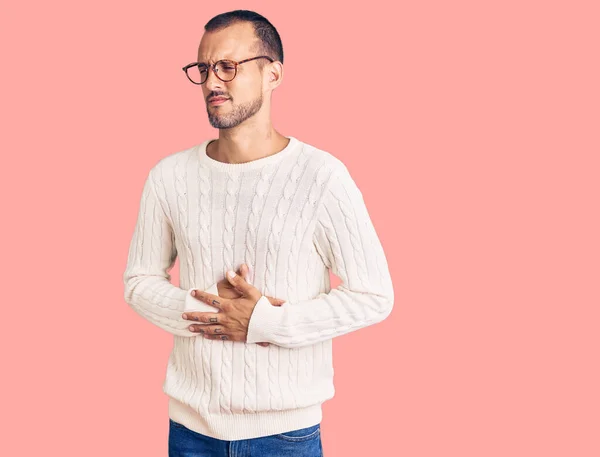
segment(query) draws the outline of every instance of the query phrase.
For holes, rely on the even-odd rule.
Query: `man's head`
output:
[[[244,10],[236,10],[215,16],[205,26],[205,33],[201,40],[198,51],[198,62],[210,65],[222,59],[232,60],[237,62],[259,56],[269,56],[272,60],[261,58],[239,64],[235,72],[235,77],[230,81],[225,82],[219,79],[210,68],[206,68],[207,78],[202,86],[210,124],[215,128],[222,129],[232,128],[258,113],[269,116],[271,92],[281,83],[283,75],[283,50],[280,37],[276,29],[266,18],[255,12]],[[218,96],[228,98],[224,103],[214,105],[210,103],[210,98]],[[264,105],[263,101],[266,97],[269,103]],[[225,76],[224,72],[219,76]]]

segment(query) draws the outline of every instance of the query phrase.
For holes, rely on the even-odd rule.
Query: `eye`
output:
[[[222,61],[217,64],[217,68],[224,71],[230,71],[235,70],[235,64],[231,63],[233,62],[226,61]]]

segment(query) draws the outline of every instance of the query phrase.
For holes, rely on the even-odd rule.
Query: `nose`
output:
[[[214,70],[211,66],[208,70],[207,79],[205,82],[205,87],[206,85],[207,90],[212,91],[216,89],[221,88],[224,83],[218,78],[214,72]]]

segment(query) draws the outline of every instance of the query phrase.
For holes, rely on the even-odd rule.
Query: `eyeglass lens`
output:
[[[203,84],[207,78],[209,70],[207,64],[200,64],[187,68],[187,75],[192,81],[198,84]],[[230,81],[235,77],[236,71],[235,65],[230,62],[224,61],[220,61],[216,63],[216,73],[219,78],[224,81]]]

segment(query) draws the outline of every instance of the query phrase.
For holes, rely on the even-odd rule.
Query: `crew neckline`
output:
[[[292,136],[288,136],[289,141],[286,147],[280,151],[274,154],[247,162],[239,163],[227,163],[218,161],[207,155],[206,151],[208,144],[218,139],[216,138],[207,139],[197,146],[197,154],[200,162],[213,169],[230,172],[236,172],[259,169],[265,166],[275,164],[291,155],[296,148],[300,143],[298,139]]]

